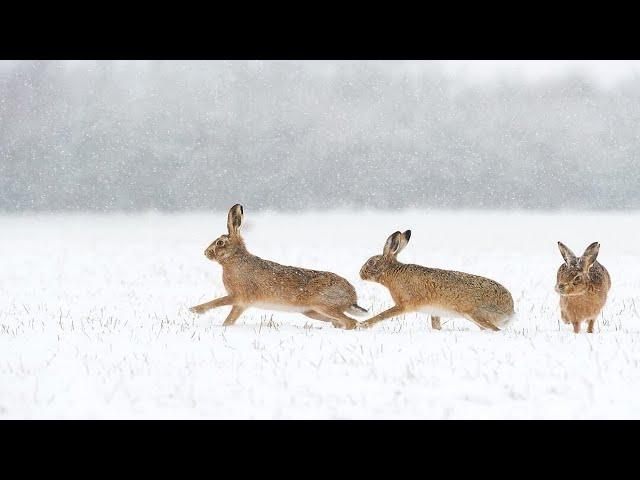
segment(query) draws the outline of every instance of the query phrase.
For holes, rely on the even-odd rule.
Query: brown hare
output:
[[[514,316],[514,304],[511,294],[500,284],[487,278],[460,272],[425,267],[417,265],[400,263],[396,258],[398,253],[406,246],[411,236],[411,230],[394,232],[387,240],[382,255],[373,256],[363,266],[360,272],[361,279],[379,283],[388,288],[395,303],[393,307],[359,324],[359,328],[368,328],[385,319],[407,312],[418,311],[430,314],[433,329],[441,329],[440,317],[463,317],[472,321],[482,329],[499,330],[498,326],[503,326]]]
[[[190,308],[192,312],[202,314],[213,308],[230,305],[233,307],[222,325],[233,325],[246,308],[252,307],[301,313],[313,319],[332,322],[335,327],[353,329],[358,322],[345,314],[364,315],[368,311],[357,305],[357,298],[355,289],[347,280],[333,273],[286,266],[260,258],[249,253],[239,232],[243,219],[243,207],[237,203],[229,210],[227,224],[229,234],[222,235],[207,247],[204,253],[209,260],[216,261],[223,267],[223,283],[229,295]]]
[[[561,318],[565,324],[571,323],[575,333],[579,333],[583,320],[588,322],[587,332],[592,334],[596,319],[606,302],[607,296],[611,283],[608,271],[596,260],[600,247],[599,243],[595,242],[588,246],[581,257],[577,258],[571,250],[559,241],[558,246],[565,261],[558,269],[555,290],[560,296]]]

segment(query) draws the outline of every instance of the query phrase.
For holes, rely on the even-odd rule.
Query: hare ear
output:
[[[588,246],[580,259],[580,265],[584,271],[588,271],[596,260],[599,250],[600,246],[598,242],[595,242]]]
[[[242,224],[243,216],[243,208],[241,204],[237,204],[230,208],[228,215],[228,220],[227,224],[228,230],[229,235],[234,235],[239,234],[239,230]]]
[[[408,243],[411,236],[411,232],[412,231],[408,230],[399,235],[399,246],[396,252],[395,253],[396,255],[400,253],[406,246]]]
[[[574,264],[577,260],[577,258],[573,252],[565,245],[562,242],[558,241],[558,246],[560,250],[561,254],[565,261],[567,265],[569,265]]]
[[[403,236],[401,232],[397,231],[388,237],[383,250],[383,256],[395,257],[395,256],[401,248],[401,241],[403,240]]]
[[[411,230],[407,230],[407,231],[403,233],[399,232],[395,232],[391,234],[384,245],[384,249],[381,253],[385,256],[389,256],[394,257],[400,253],[404,247],[406,247],[411,237]]]

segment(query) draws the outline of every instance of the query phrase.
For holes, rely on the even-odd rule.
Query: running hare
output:
[[[354,287],[345,279],[333,273],[286,266],[260,258],[249,253],[239,232],[243,218],[243,207],[237,203],[230,210],[228,216],[228,233],[217,238],[204,252],[205,256],[212,261],[217,261],[223,267],[223,283],[229,295],[190,308],[192,312],[201,314],[213,308],[230,305],[233,307],[222,325],[233,325],[246,308],[253,307],[276,310],[299,312],[313,319],[332,322],[335,327],[352,329],[359,323],[343,312],[355,315],[364,315],[368,311],[357,305],[357,297]]]
[[[361,279],[377,282],[388,288],[395,303],[393,307],[361,323],[358,327],[367,328],[387,318],[411,311],[419,311],[431,314],[432,328],[440,329],[440,316],[464,317],[475,323],[482,329],[499,330],[498,325],[503,327],[514,315],[514,306],[511,294],[500,284],[487,278],[460,272],[431,268],[398,262],[396,256],[407,244],[412,233],[409,229],[403,233],[395,232],[387,240],[382,254],[370,258],[363,266],[360,272]]]
[[[565,261],[558,269],[555,289],[560,295],[560,302],[561,316],[564,323],[573,325],[574,332],[579,334],[582,321],[588,321],[587,333],[592,333],[596,318],[605,304],[611,284],[609,273],[601,264],[596,261],[600,246],[596,241],[588,246],[580,259],[566,246],[558,241],[558,246]]]

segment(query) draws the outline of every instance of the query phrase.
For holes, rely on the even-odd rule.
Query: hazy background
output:
[[[638,156],[640,152],[640,66],[636,61],[567,62],[501,61],[419,62],[383,61],[0,61],[0,210],[140,210],[223,209],[239,201],[256,209],[295,209],[358,206],[374,208],[437,207],[459,208],[615,209],[640,207]]]

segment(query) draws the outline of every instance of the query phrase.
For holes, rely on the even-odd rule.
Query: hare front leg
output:
[[[247,307],[236,305],[234,305],[231,310],[227,317],[223,323],[223,326],[230,326],[234,325],[238,317],[243,313],[246,308]]]
[[[441,330],[441,324],[440,317],[438,316],[433,316],[432,314],[431,318],[431,322],[432,328],[437,330]]]
[[[235,299],[229,295],[192,307],[189,310],[193,313],[202,314],[206,312],[211,309],[216,308],[221,306],[232,305]]]
[[[574,332],[575,333],[577,334],[580,333],[581,326],[581,322],[579,321],[572,323]]]
[[[396,305],[365,321],[359,323],[359,328],[369,328],[379,322],[385,319],[395,316],[399,315],[405,311],[404,307],[398,306],[400,305]]]
[[[588,322],[587,334],[588,333],[593,333],[595,321],[595,319],[590,319]]]

